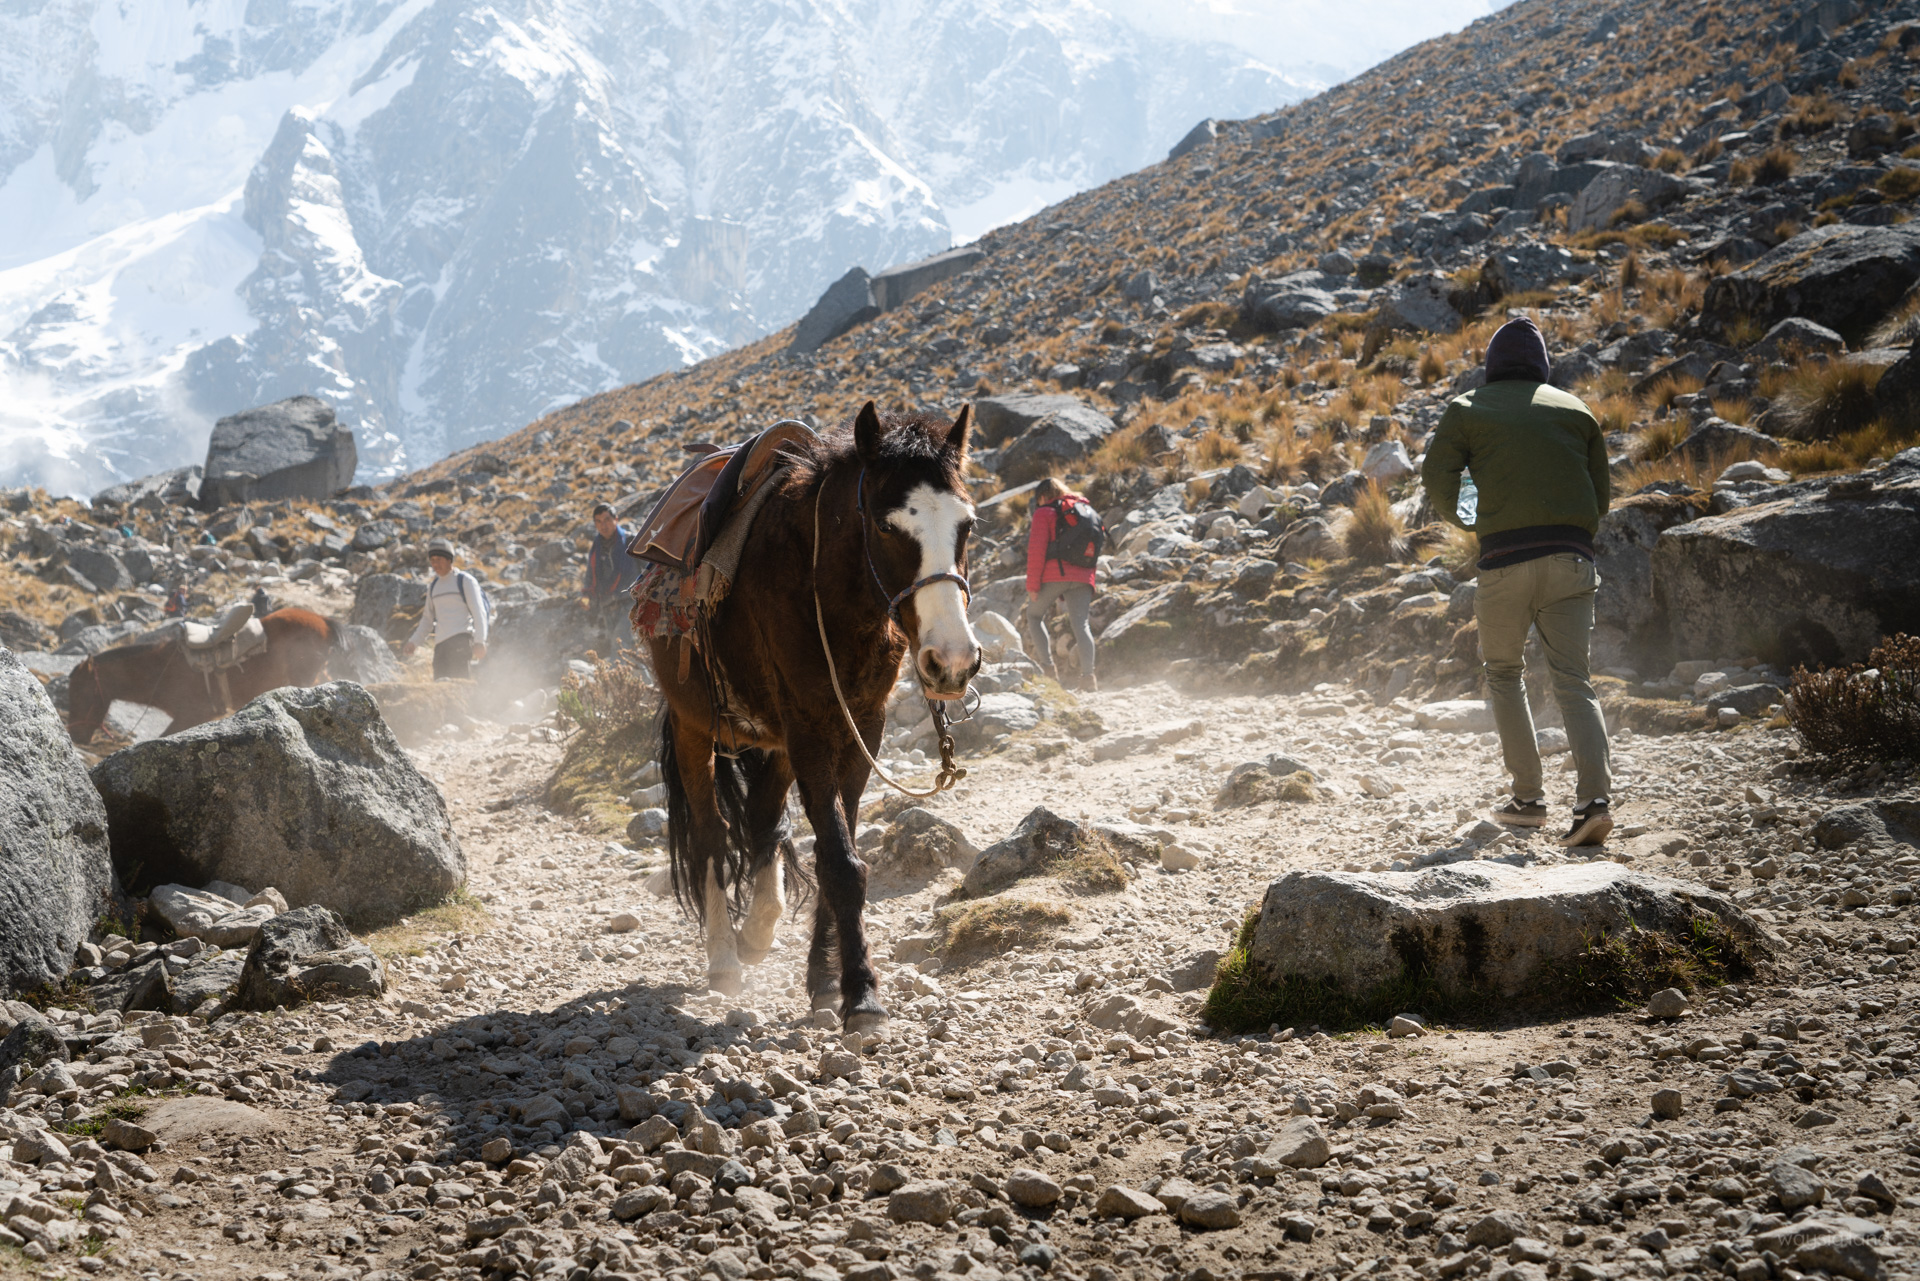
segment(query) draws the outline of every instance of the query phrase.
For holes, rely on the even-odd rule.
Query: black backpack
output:
[[[1099,515],[1083,497],[1068,494],[1051,504],[1056,512],[1055,529],[1047,547],[1046,560],[1085,569],[1095,568],[1105,542],[1105,532]]]

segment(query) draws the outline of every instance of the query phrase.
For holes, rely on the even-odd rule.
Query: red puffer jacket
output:
[[[1030,594],[1038,591],[1041,584],[1048,582],[1072,582],[1095,586],[1096,568],[1081,567],[1046,558],[1047,550],[1054,536],[1058,512],[1056,505],[1048,504],[1035,509],[1030,527],[1025,590]],[[1076,494],[1069,494],[1062,497],[1081,497]]]

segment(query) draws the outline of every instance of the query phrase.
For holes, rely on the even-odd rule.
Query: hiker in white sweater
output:
[[[471,679],[471,663],[485,658],[488,634],[488,608],[478,581],[469,572],[454,570],[454,548],[444,539],[432,539],[427,548],[433,575],[418,627],[403,647],[403,654],[412,655],[430,636],[434,639],[433,670],[434,680]]]

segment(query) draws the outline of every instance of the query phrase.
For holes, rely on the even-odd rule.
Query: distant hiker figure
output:
[[[434,641],[433,670],[434,680],[471,679],[471,663],[485,658],[489,623],[487,602],[478,581],[468,571],[454,569],[454,549],[445,539],[433,539],[428,546],[429,561],[433,574],[419,624],[402,649],[409,656],[431,637]]]
[[[1513,787],[1512,799],[1493,816],[1509,825],[1542,827],[1547,816],[1541,762],[1523,680],[1523,650],[1531,628],[1540,632],[1576,768],[1575,809],[1564,845],[1598,844],[1611,832],[1609,743],[1588,667],[1597,585],[1593,537],[1611,499],[1606,443],[1593,413],[1576,397],[1546,384],[1551,369],[1543,336],[1531,319],[1508,321],[1490,340],[1486,357],[1487,384],[1450,402],[1429,445],[1422,477],[1434,510],[1456,525],[1462,471],[1469,469],[1478,491],[1478,513],[1470,529],[1478,535],[1479,553],[1475,607],[1488,694]]]
[[[1076,649],[1081,689],[1096,690],[1095,645],[1090,626],[1090,609],[1094,597],[1098,558],[1106,538],[1099,517],[1085,497],[1068,490],[1060,480],[1050,477],[1040,482],[1034,493],[1028,548],[1026,580],[1027,603],[1026,618],[1035,661],[1051,676],[1057,676],[1051,642],[1044,619],[1056,600],[1064,604]]]
[[[629,614],[631,604],[628,593],[640,572],[640,562],[627,551],[634,531],[617,523],[610,505],[602,502],[593,507],[592,518],[596,530],[589,549],[583,584],[586,606],[592,613],[597,629],[606,633],[610,652],[636,645]]]
[[[189,593],[185,580],[176,580],[163,606],[163,613],[169,619],[185,618],[189,605]]]
[[[251,603],[255,617],[264,619],[268,614],[274,612],[274,607],[270,598],[263,585],[257,585],[251,597]]]

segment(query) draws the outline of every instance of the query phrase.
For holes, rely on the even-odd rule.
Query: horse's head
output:
[[[111,703],[101,683],[95,659],[87,658],[73,668],[69,676],[68,691],[68,727],[71,738],[76,744],[84,745],[90,742],[105,720]]]
[[[929,698],[959,698],[981,663],[981,648],[967,618],[966,567],[974,510],[963,478],[971,413],[969,405],[950,423],[932,414],[883,419],[869,401],[855,419],[855,445],[863,470],[862,487],[870,533],[868,543],[873,569],[908,640],[915,674]]]

